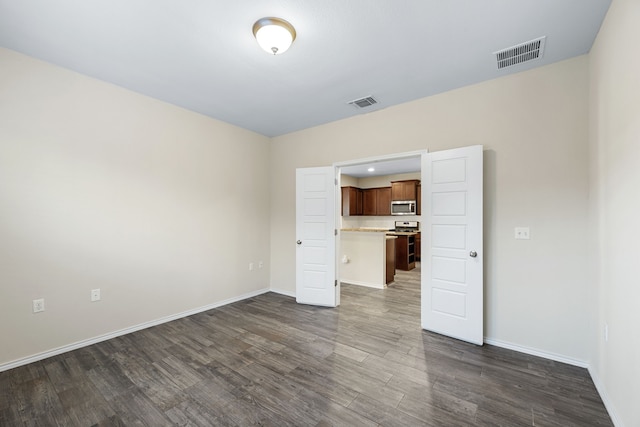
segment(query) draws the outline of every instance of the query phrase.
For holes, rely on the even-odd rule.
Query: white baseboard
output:
[[[574,359],[553,353],[545,352],[540,350],[519,345],[503,341],[484,337],[484,343],[516,351],[523,353],[548,359],[567,364],[584,368],[589,368],[589,363],[585,361]]]
[[[606,392],[606,389],[595,371],[588,362],[570,358],[553,353],[550,353],[527,347],[485,337],[484,343],[516,351],[523,353],[541,357],[559,362],[581,367],[587,369],[609,415],[615,427],[624,427],[624,425],[618,416],[614,407]]]
[[[340,282],[342,283],[349,284],[366,287],[378,289],[385,289],[385,286],[383,285],[367,282],[356,281],[347,279],[341,279]]]
[[[283,290],[272,288],[271,287],[270,291],[275,293],[290,297],[295,298],[296,298],[296,296],[295,292],[294,292]]]
[[[120,336],[189,316],[213,309],[236,302],[260,295],[271,291],[267,288],[259,290],[200,307],[164,317],[119,330],[95,337],[70,344],[5,363],[0,365],[0,372],[1,372],[41,360],[67,352],[91,345]]]
[[[604,385],[597,374],[594,369],[590,366],[588,369],[589,373],[600,396],[611,419],[615,427],[624,427],[624,425],[618,416],[613,404],[607,394],[606,389]]]

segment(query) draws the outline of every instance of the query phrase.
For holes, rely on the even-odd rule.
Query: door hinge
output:
[[[337,287],[338,281],[337,283],[337,278],[334,282],[334,287]]]
[[[338,184],[338,180],[336,177],[334,180],[336,187]]]
[[[337,236],[338,234],[337,229],[334,229],[334,236]]]

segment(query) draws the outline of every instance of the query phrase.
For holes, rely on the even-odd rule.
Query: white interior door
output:
[[[335,237],[336,211],[335,204],[336,196],[335,167],[296,169],[296,299],[298,303],[336,307],[336,241]]]
[[[423,186],[422,231],[423,241],[421,305],[422,325],[424,329],[480,345],[483,344],[483,163],[482,145],[429,153],[423,156]]]

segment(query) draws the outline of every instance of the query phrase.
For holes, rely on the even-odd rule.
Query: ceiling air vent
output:
[[[355,106],[359,108],[364,108],[378,103],[378,101],[374,98],[370,96],[358,99],[349,102],[347,103]]]
[[[542,57],[546,38],[546,36],[528,42],[504,49],[493,53],[496,55],[497,63],[497,68],[500,69],[537,59]]]

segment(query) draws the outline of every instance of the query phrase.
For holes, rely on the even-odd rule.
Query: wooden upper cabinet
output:
[[[405,197],[405,188],[406,186],[404,181],[396,181],[398,182],[393,182],[391,183],[392,189],[392,201],[409,200],[403,197]]]
[[[342,215],[346,216],[363,215],[363,197],[362,190],[358,188],[354,187],[346,186],[348,187],[342,187]]]
[[[376,188],[372,188],[368,189],[362,189],[363,197],[363,215],[377,215],[377,200],[378,192]]]
[[[392,192],[391,196],[393,201],[417,200],[417,186],[420,182],[420,180],[405,180],[403,181],[397,181],[391,182],[391,188]]]
[[[391,195],[392,189],[390,187],[377,188],[377,207],[376,214],[380,216],[391,216]]]
[[[380,216],[387,216],[391,215],[391,187],[382,187],[380,188],[375,188],[363,189],[363,215]]]
[[[363,193],[361,189],[357,188],[355,193],[356,197],[356,211],[355,215],[362,215],[363,213]]]
[[[346,186],[342,188],[342,216],[364,215],[375,216],[387,216],[391,215],[391,195],[392,191],[391,187],[372,188],[364,189]]]
[[[416,187],[417,194],[416,201],[417,201],[416,205],[416,211],[417,215],[421,215],[421,185],[419,182]]]

